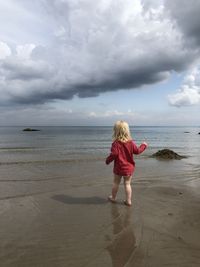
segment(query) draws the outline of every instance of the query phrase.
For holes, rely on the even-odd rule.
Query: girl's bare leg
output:
[[[114,177],[112,189],[112,196],[109,197],[109,199],[115,201],[116,197],[119,187],[119,185],[121,181],[121,176],[117,175],[114,175]]]
[[[132,199],[132,193],[131,182],[132,176],[125,176],[124,179],[124,185],[126,196],[126,204],[131,205]]]

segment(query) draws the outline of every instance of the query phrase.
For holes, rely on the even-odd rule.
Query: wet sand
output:
[[[91,267],[120,267],[124,266],[149,267],[171,266],[176,267],[200,267],[200,166],[191,163],[186,159],[179,161],[160,162],[155,159],[142,159],[137,161],[137,167],[133,182],[133,206],[129,208],[123,205],[124,193],[122,184],[120,188],[117,204],[110,204],[106,199],[110,192],[112,181],[112,166],[106,167],[103,161],[65,163],[61,162],[39,163],[23,165],[17,164],[0,166],[0,233],[1,245],[0,254],[1,266],[6,267],[58,267],[80,267],[84,266]]]

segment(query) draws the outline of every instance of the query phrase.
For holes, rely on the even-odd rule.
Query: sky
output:
[[[101,0],[97,1],[89,0],[0,0],[0,126],[7,125],[53,125],[112,125],[117,120],[126,120],[131,125],[162,126],[166,125],[177,126],[200,126],[200,0]]]

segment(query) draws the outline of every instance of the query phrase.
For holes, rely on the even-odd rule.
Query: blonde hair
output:
[[[113,137],[112,135],[113,141],[117,140],[122,142],[126,142],[130,140],[132,140],[131,134],[130,133],[129,126],[127,122],[120,120],[122,121],[117,121],[114,126],[113,129]]]

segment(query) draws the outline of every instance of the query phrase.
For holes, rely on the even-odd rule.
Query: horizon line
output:
[[[113,125],[33,125],[29,126],[25,125],[0,125],[0,127],[24,127],[28,128],[35,127],[113,127]],[[129,124],[129,127],[200,127],[200,125],[133,125]]]

